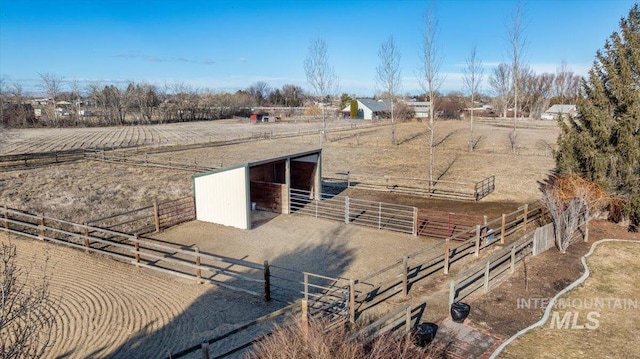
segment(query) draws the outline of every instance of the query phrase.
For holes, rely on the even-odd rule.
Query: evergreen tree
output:
[[[358,118],[358,104],[357,100],[353,99],[351,99],[350,102],[350,117],[354,119],[357,118]]]
[[[640,227],[640,8],[637,2],[631,9],[628,16],[620,21],[620,32],[614,32],[606,42],[604,48],[596,53],[596,58],[587,78],[582,81],[582,95],[577,102],[578,116],[568,121],[561,121],[562,131],[559,140],[559,149],[555,157],[560,174],[578,174],[589,180],[600,183],[612,194],[626,199],[625,211],[631,221],[631,230],[637,231]]]

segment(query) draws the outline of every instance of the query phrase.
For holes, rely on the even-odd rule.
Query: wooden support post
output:
[[[511,250],[510,267],[511,274],[512,273],[514,273],[515,269],[515,258],[516,246],[514,245]]]
[[[378,215],[378,229],[381,229],[382,226],[381,221],[382,218],[381,213],[381,202],[379,202],[379,207],[378,205],[379,209],[378,207],[379,210]]]
[[[304,300],[307,301],[308,301],[308,273],[306,272],[303,273],[304,281]]]
[[[449,270],[450,250],[450,243],[449,238],[446,238],[446,240],[444,248],[444,274],[448,276]]]
[[[475,248],[475,256],[477,257],[479,256],[480,248],[481,227],[480,225],[476,225],[476,229]]]
[[[4,209],[4,224],[5,230],[7,230],[9,229],[8,214],[8,208],[5,204]]]
[[[45,234],[45,221],[44,214],[42,214],[41,218],[40,216],[39,234],[38,236],[40,240],[44,240]]]
[[[504,244],[505,239],[506,225],[506,215],[504,214],[502,214],[501,231],[501,236],[500,243],[503,244]]]
[[[405,333],[407,336],[407,340],[411,334],[411,316],[412,310],[411,306],[407,306],[405,316]]]
[[[405,256],[403,259],[403,284],[402,288],[403,294],[406,297],[408,294],[408,260],[409,258]]]
[[[194,247],[194,250],[196,254],[195,260],[196,270],[196,275],[197,283],[201,284],[203,283],[201,279],[201,258],[199,254],[200,253],[199,248],[198,246]]]
[[[523,216],[524,216],[523,223],[523,227],[525,234],[527,229],[528,213],[528,204],[525,204],[524,207],[524,212]]]
[[[210,359],[210,355],[209,344],[207,341],[205,341],[201,343],[202,357],[204,359]]]
[[[350,279],[349,286],[349,322],[352,324],[356,323],[355,322],[355,283],[354,279]]]
[[[486,265],[484,276],[484,290],[486,294],[489,290],[490,269],[490,262],[491,261],[487,260]]]
[[[349,224],[350,218],[349,202],[349,198],[347,195],[345,198],[345,207],[344,220],[345,224]]]
[[[306,334],[308,327],[308,300],[304,298],[301,302],[301,318],[303,325],[303,329],[305,330],[305,334]]]
[[[455,302],[456,293],[455,292],[455,279],[451,279],[449,285],[449,305],[450,305]]]
[[[134,246],[135,250],[134,255],[136,263],[139,263],[140,261],[140,248],[139,241],[137,235],[135,235],[134,238]]]
[[[85,252],[88,253],[90,252],[89,247],[90,249],[89,232],[88,227],[85,222],[83,228],[84,240]]]
[[[154,212],[155,230],[156,234],[158,232],[160,232],[160,228],[159,211],[159,205],[157,200],[158,199],[154,200],[153,208]]]
[[[270,286],[270,269],[268,261],[264,260],[264,283],[265,301],[270,301],[271,299]]]
[[[413,235],[416,236],[418,235],[418,209],[417,207],[413,207]]]

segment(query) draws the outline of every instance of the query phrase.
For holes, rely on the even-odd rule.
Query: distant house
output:
[[[431,105],[431,102],[409,101],[405,102],[405,104],[410,108],[414,110],[415,114],[415,118],[419,119],[422,118],[429,118],[429,114]]]
[[[356,99],[358,107],[358,114],[357,118],[360,119],[369,120],[382,118],[386,118],[390,117],[391,105],[390,101],[386,99],[384,100],[376,100],[372,99],[360,98],[361,99]],[[343,108],[341,112],[349,117],[351,105],[350,104]]]
[[[577,110],[576,105],[557,104],[552,106],[546,111],[541,115],[541,119],[546,120],[554,120],[559,118],[560,115],[564,119],[573,117],[577,115]]]

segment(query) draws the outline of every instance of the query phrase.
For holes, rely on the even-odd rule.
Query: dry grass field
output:
[[[640,255],[640,245],[636,243],[612,243],[601,243],[587,261],[592,275],[581,285],[564,295],[559,299],[572,304],[565,308],[554,309],[561,320],[569,311],[571,314],[570,323],[558,326],[558,321],[553,319],[553,314],[546,324],[520,337],[507,347],[500,358],[521,358],[525,357],[546,358],[583,358],[587,357],[598,358],[640,358],[640,309],[637,305],[640,297],[640,290],[638,286],[637,275],[640,271],[640,264],[637,259]],[[603,304],[596,304],[598,299]]]
[[[60,325],[60,342],[56,342],[50,356],[83,357],[125,353],[138,347],[144,357],[163,356],[152,350],[180,349],[188,342],[213,335],[272,308],[239,294],[212,287],[184,282],[108,259],[54,246],[47,246],[55,261],[56,289],[65,302],[76,303],[64,316],[68,321]],[[80,222],[148,205],[154,200],[176,199],[192,193],[192,171],[85,160],[26,169],[0,171],[0,204],[15,208]],[[348,121],[336,121],[329,126],[328,142],[321,143],[319,134],[273,139],[260,139],[240,144],[149,154],[156,162],[168,159],[225,166],[323,147],[323,175],[346,171],[363,174],[426,178],[428,158],[426,126],[418,122],[401,123],[396,127],[400,145],[389,144],[389,127],[379,121],[374,127],[358,125],[354,129]],[[554,166],[551,150],[559,132],[555,122],[517,120],[517,149],[513,153],[508,138],[514,122],[510,121],[480,121],[474,129],[478,143],[474,152],[467,152],[468,124],[462,121],[441,121],[436,123],[435,173],[440,179],[475,182],[492,175],[496,175],[496,191],[479,202],[486,205],[511,205],[534,201],[538,198],[538,182],[545,179]],[[357,276],[388,263],[421,245],[410,236],[399,246],[399,234],[357,229],[352,226],[308,218],[289,219],[284,215],[253,230],[235,234],[226,228],[207,226],[205,234],[226,242],[231,255],[241,257],[251,253],[253,261],[277,258],[281,264],[312,262],[319,250],[331,254],[335,246],[350,257],[337,274],[350,273]],[[320,129],[320,123],[274,123],[255,125],[230,120],[213,122],[114,128],[10,130],[1,133],[0,154],[59,150],[76,148],[189,144],[240,138],[247,134],[276,133],[301,133]],[[192,245],[191,233],[179,227],[162,234],[162,238]],[[41,255],[42,243],[30,241],[19,248],[25,257]],[[274,245],[287,232],[300,240],[314,238],[315,244],[293,243]],[[331,241],[350,236],[359,239],[348,246]],[[234,248],[232,235],[249,244]],[[429,207],[429,199],[417,199],[413,205]],[[247,249],[250,244],[258,246],[263,241],[268,247]],[[200,316],[197,326],[189,327],[189,322]],[[312,263],[311,268],[322,268],[324,263]],[[389,194],[387,200],[405,201]],[[79,310],[83,303],[90,303],[87,310]],[[296,226],[300,231],[289,231],[288,225]],[[216,252],[215,241],[207,251]],[[459,208],[470,208],[461,202]]]
[[[148,205],[155,199],[162,200],[179,198],[190,194],[192,185],[191,176],[194,172],[161,168],[133,166],[95,161],[81,161],[31,169],[0,172],[0,196],[3,205],[80,222]],[[518,147],[516,153],[511,152],[508,136],[513,123],[479,122],[474,131],[479,139],[475,152],[469,153],[466,149],[468,138],[468,124],[461,121],[443,121],[437,123],[434,174],[444,180],[475,182],[492,175],[496,175],[496,191],[482,201],[523,203],[538,200],[538,181],[544,180],[555,164],[547,144],[554,144],[559,132],[554,122],[518,121]],[[401,144],[393,147],[389,142],[389,127],[362,128],[328,134],[329,141],[323,144],[323,175],[329,175],[338,172],[350,171],[358,174],[386,175],[421,178],[428,178],[428,153],[424,124],[416,122],[399,124],[397,131]],[[191,163],[195,160],[199,163],[207,163],[217,167],[237,164],[320,147],[319,134],[280,139],[264,139],[245,143],[155,154],[148,156],[159,162],[164,158]],[[228,121],[196,124],[201,127],[209,126],[211,132],[229,138],[253,131],[269,131],[280,128],[295,132],[297,128],[307,129],[319,123],[250,125],[234,123],[227,135]],[[59,137],[58,149],[66,148],[68,139],[78,137],[76,132],[84,129],[52,129]],[[195,124],[173,124],[170,133],[190,139]],[[30,147],[33,151],[53,148],[48,138],[54,139],[55,135],[47,135],[40,140],[42,147]],[[96,130],[118,132],[121,128],[102,128]],[[32,130],[40,136],[50,130]],[[25,136],[22,129],[14,137]],[[21,148],[16,144],[4,147]]]

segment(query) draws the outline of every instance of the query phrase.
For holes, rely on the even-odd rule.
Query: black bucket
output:
[[[422,323],[416,326],[413,332],[413,336],[415,345],[423,348],[430,344],[434,339],[438,330],[438,326],[434,323],[426,322],[428,323]]]
[[[470,310],[470,305],[462,302],[456,302],[451,304],[451,308],[450,312],[452,320],[457,323],[463,323],[466,318],[469,314]]]

